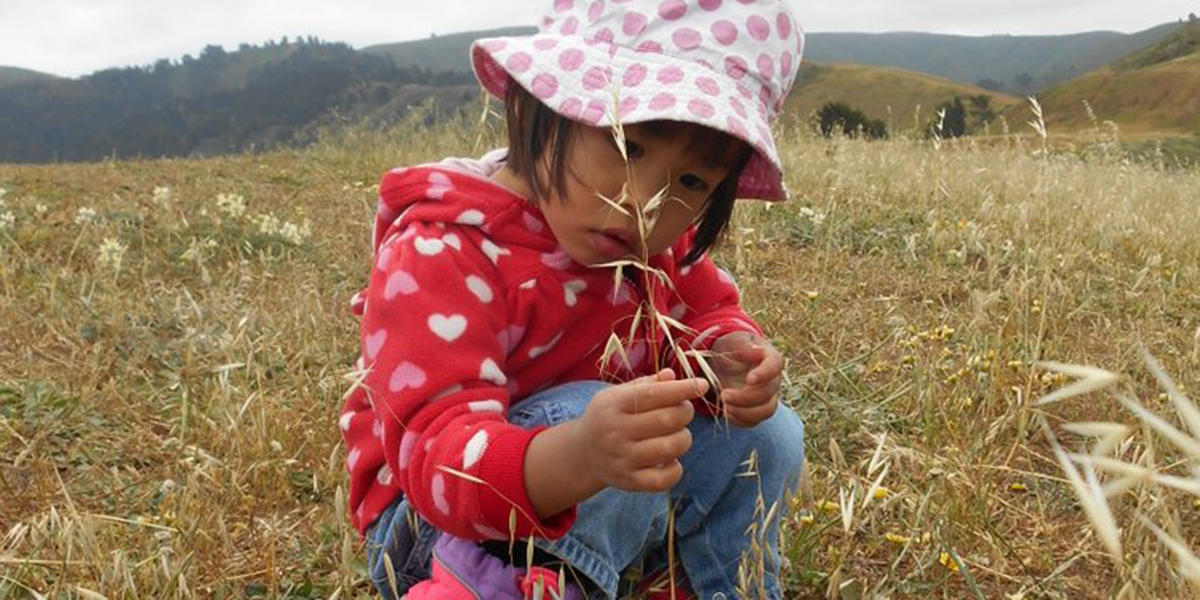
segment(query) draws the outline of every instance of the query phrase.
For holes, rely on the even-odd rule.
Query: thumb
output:
[[[731,358],[741,363],[750,365],[757,364],[762,361],[765,356],[765,350],[762,345],[752,341],[746,343],[737,345],[731,352]]]

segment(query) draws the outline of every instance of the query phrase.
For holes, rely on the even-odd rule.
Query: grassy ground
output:
[[[738,277],[747,305],[787,355],[787,399],[807,420],[809,477],[784,525],[788,598],[971,597],[997,598],[1180,597],[1187,593],[1167,556],[1133,526],[1125,528],[1127,556],[1115,565],[1102,551],[1036,425],[1037,420],[1129,420],[1108,399],[1088,396],[1038,410],[1037,397],[1068,382],[1032,367],[1038,359],[1094,364],[1130,374],[1129,384],[1152,408],[1164,405],[1134,350],[1143,343],[1186,388],[1200,390],[1200,173],[1090,155],[1038,153],[1041,144],[1012,138],[973,143],[824,141],[787,129],[779,134],[794,200],[781,206],[745,205],[718,259]],[[476,152],[495,138],[460,125],[429,131],[407,126],[383,136],[351,131],[304,151],[213,159],[0,167],[0,316],[0,598],[103,594],[110,597],[366,597],[361,549],[344,518],[344,466],[336,420],[358,344],[347,301],[364,281],[375,181],[387,167]],[[1177,516],[1183,536],[1196,547],[1200,509],[1181,498],[1130,493],[1111,499],[1120,519],[1149,502]],[[1074,448],[1082,439],[1059,433]]]

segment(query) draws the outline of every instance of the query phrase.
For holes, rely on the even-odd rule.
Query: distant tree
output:
[[[1033,91],[1033,87],[1035,83],[1034,78],[1027,72],[1023,72],[1014,77],[1014,86],[1023,93]]]
[[[977,81],[975,86],[991,91],[1001,91],[1004,85],[1000,82],[990,78],[985,78]]]
[[[204,47],[199,58],[202,60],[209,59],[220,59],[226,57],[226,52],[222,46],[210,44]]]
[[[869,119],[862,111],[852,108],[845,103],[836,102],[826,104],[817,112],[817,128],[824,137],[831,137],[836,133],[852,137],[863,136],[867,139],[881,139],[887,137],[887,128],[885,123],[878,119]]]
[[[1200,21],[1200,17],[1199,17],[1194,13],[1189,13],[1188,17],[1188,21],[1192,23],[1194,23],[1198,21]]]
[[[967,133],[967,111],[960,97],[956,96],[952,101],[945,102],[937,107],[935,114],[939,115],[930,129],[942,138],[961,137]]]

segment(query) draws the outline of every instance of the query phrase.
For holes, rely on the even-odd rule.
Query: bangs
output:
[[[630,128],[637,127],[647,134],[660,139],[678,140],[690,147],[700,149],[700,160],[704,167],[713,169],[744,163],[753,151],[750,145],[738,138],[719,130],[689,122],[665,120],[656,120],[628,125]]]

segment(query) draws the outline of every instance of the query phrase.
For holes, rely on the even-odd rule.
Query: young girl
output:
[[[779,598],[778,522],[801,471],[803,426],[794,413],[776,401],[783,359],[742,309],[734,282],[706,256],[730,220],[735,198],[785,199],[781,170],[769,126],[790,89],[803,47],[803,35],[781,0],[556,0],[535,36],[480,40],[471,48],[475,71],[485,89],[505,102],[510,146],[475,160],[456,159],[387,173],[382,180],[369,285],[353,304],[361,316],[363,381],[349,395],[340,422],[348,450],[351,520],[367,539],[373,581],[385,597],[436,598],[615,597],[629,593],[627,573],[675,573],[674,597],[736,598],[741,562],[766,567],[759,594]],[[681,375],[689,370],[638,306],[650,303],[688,328],[671,332],[676,346],[711,352],[718,385]],[[670,281],[629,270],[623,278],[604,265],[623,259],[644,260]],[[511,558],[509,542],[532,537],[538,550],[530,568],[521,542]],[[605,352],[614,332],[623,340],[622,352]],[[624,147],[612,134],[616,122],[624,125]],[[639,235],[638,210],[653,224]],[[568,572],[560,587],[558,564]]]

